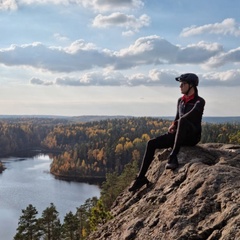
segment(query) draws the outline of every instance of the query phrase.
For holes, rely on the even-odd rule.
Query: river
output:
[[[50,203],[54,203],[59,214],[62,223],[65,215],[71,211],[75,213],[77,207],[81,206],[88,198],[97,197],[101,196],[99,187],[95,185],[91,185],[87,183],[71,182],[56,179],[49,172],[51,160],[48,155],[43,155],[41,154],[34,157],[28,158],[5,158],[0,159],[7,168],[0,176],[0,240],[12,240],[16,232],[18,225],[19,218],[22,214],[22,209],[25,209],[30,203],[36,208],[40,217],[43,210],[50,206]]]

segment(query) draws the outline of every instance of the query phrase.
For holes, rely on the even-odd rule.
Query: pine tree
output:
[[[52,203],[51,202],[50,207],[48,207],[42,212],[42,216],[39,220],[41,228],[42,234],[44,240],[59,240],[61,236],[61,225],[60,220],[58,216],[59,214],[54,204]]]
[[[91,214],[91,210],[95,205],[96,207],[97,201],[98,203],[98,199],[97,197],[93,197],[86,200],[85,203],[78,208],[77,209],[76,215],[78,219],[79,224],[78,229],[79,227],[79,231],[80,239],[84,239],[89,235],[91,231],[90,227],[89,220]]]
[[[106,210],[101,199],[99,199],[96,206],[94,206],[91,210],[91,215],[89,219],[90,227],[92,231],[95,231],[99,225],[101,225],[107,222],[111,217],[110,212]]]
[[[40,239],[40,235],[38,220],[35,216],[39,213],[38,212],[35,207],[32,206],[34,205],[29,204],[27,208],[24,210],[22,210],[22,216],[20,216],[16,235],[14,236],[14,240],[36,240]]]
[[[64,222],[62,227],[63,233],[63,239],[66,240],[79,240],[80,236],[79,235],[79,231],[78,227],[79,223],[77,216],[75,215],[70,211],[70,212],[66,214],[64,218]]]

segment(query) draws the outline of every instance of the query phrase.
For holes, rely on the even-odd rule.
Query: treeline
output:
[[[169,125],[170,121],[160,119],[148,118],[132,118],[128,119],[117,119],[81,124],[73,124],[66,126],[63,125],[55,127],[42,142],[43,146],[55,151],[60,149],[63,153],[55,156],[51,165],[51,172],[58,176],[67,176],[82,178],[93,177],[105,177],[106,173],[115,171],[121,173],[125,165],[131,161],[140,161],[144,153],[146,141],[153,137],[166,132]]]
[[[66,214],[64,218],[63,223],[61,223],[57,209],[53,203],[42,212],[41,217],[38,218],[38,212],[36,208],[30,203],[26,208],[27,209],[22,210],[22,215],[20,216],[17,231],[14,237],[14,240],[24,240],[28,239],[41,240],[39,239],[58,240],[64,239],[75,240],[83,239],[93,230],[94,224],[94,219],[99,218],[98,212],[100,214],[102,213],[101,206],[97,205],[97,198],[93,198],[87,200],[84,205],[77,208],[76,213],[70,212]],[[108,219],[104,216],[105,221]],[[90,221],[86,221],[87,218]]]
[[[54,152],[53,161],[51,167],[51,172],[57,176],[62,177],[86,181],[92,178],[101,179],[105,178],[107,172],[113,172],[121,173],[126,164],[133,161],[140,163],[145,150],[146,142],[151,138],[166,133],[171,121],[158,118],[140,117],[138,118],[112,119],[93,122],[81,123],[70,123],[65,120],[47,119],[16,119],[0,122],[0,139],[1,155],[7,155],[36,148],[43,149],[50,152]],[[213,124],[203,123],[202,139],[202,143],[210,142],[233,143],[240,143],[240,124]]]
[[[202,135],[201,142],[204,143],[216,143],[235,144],[240,144],[240,123],[233,123],[215,124],[203,123],[202,126]]]
[[[51,130],[55,124],[54,120],[36,119],[7,119],[0,121],[0,149],[1,147],[0,157],[12,155],[16,154],[23,151],[27,151],[38,148],[41,148],[41,144],[42,140],[46,137]]]
[[[125,165],[130,162],[136,161],[140,164],[143,155],[145,150],[146,143],[149,139],[160,135],[166,133],[171,122],[167,120],[152,118],[132,118],[128,119],[122,119],[108,120],[83,124],[76,124],[68,126],[56,126],[53,130],[46,138],[43,143],[48,148],[57,150],[62,149],[62,154],[55,156],[51,166],[51,172],[58,176],[69,176],[81,178],[92,177],[105,177],[108,172],[116,172],[121,173]],[[211,124],[203,123],[202,143],[210,142],[233,143],[240,143],[240,124]]]

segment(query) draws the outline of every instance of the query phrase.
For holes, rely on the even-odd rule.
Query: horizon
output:
[[[121,115],[80,115],[76,116],[50,115],[1,115],[0,113],[0,119],[9,119],[13,118],[15,119],[22,118],[20,119],[29,118],[37,118],[35,119],[47,118],[51,119],[52,118],[67,119],[72,118],[76,118],[85,119],[86,123],[88,121],[94,121],[95,117],[97,122],[99,120],[113,119],[121,118],[140,118],[144,117],[153,118],[162,118],[167,120],[171,120],[175,118],[175,116],[145,116]],[[226,120],[229,122],[236,122],[234,121],[240,122],[240,116],[203,116],[202,118],[202,122],[226,122]]]

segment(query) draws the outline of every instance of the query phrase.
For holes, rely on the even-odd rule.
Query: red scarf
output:
[[[185,104],[189,101],[193,99],[195,95],[193,94],[189,96],[185,95],[182,96],[182,100],[183,100]]]

